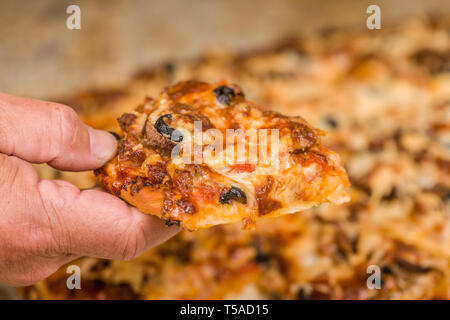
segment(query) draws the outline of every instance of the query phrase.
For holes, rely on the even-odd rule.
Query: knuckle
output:
[[[8,139],[6,132],[7,132],[7,128],[0,126],[0,150],[5,153],[8,154],[10,154],[12,148],[11,141],[12,140]]]
[[[144,252],[146,248],[146,244],[145,237],[142,230],[140,229],[136,232],[127,232],[126,237],[123,242],[123,248],[120,255],[122,260],[127,261],[133,260],[139,256]]]
[[[0,122],[0,152],[1,152],[7,155],[10,155],[14,153],[14,140],[12,136],[11,138],[11,134],[12,130],[10,124],[11,123],[10,119],[6,118],[3,112],[2,113],[2,117],[4,117],[3,121]]]
[[[1,153],[0,154],[0,181],[2,185],[5,185],[10,186],[14,181],[13,177],[17,174],[18,169],[14,164],[14,163],[10,161],[10,157]],[[13,173],[15,174],[10,174]]]
[[[59,142],[57,148],[59,152],[63,152],[66,147],[70,147],[76,142],[77,138],[79,123],[78,115],[76,113],[73,109],[67,106],[59,105],[54,109],[58,120],[57,120],[59,125],[56,127],[58,131],[56,136],[59,138]]]
[[[35,232],[30,232],[27,238],[26,250],[31,254],[34,255],[47,258],[57,256],[54,244],[55,244],[55,240],[51,232],[39,231],[33,231]]]
[[[129,236],[128,239],[126,241],[121,253],[120,254],[120,260],[128,261],[132,260],[138,256],[138,252],[136,244],[136,242],[132,240],[131,239]]]
[[[39,184],[39,192],[43,205],[41,211],[45,218],[44,221],[47,221],[45,228],[40,228],[43,230],[47,230],[47,233],[36,236],[37,244],[41,243],[44,249],[42,252],[48,255],[53,255],[56,253],[65,253],[70,252],[71,248],[70,241],[70,233],[60,213],[68,211],[67,202],[67,194],[59,192],[59,188],[51,181],[42,180]],[[67,190],[70,188],[66,188],[65,191],[78,192],[80,191],[74,186],[70,186],[75,190]],[[52,199],[48,195],[54,195]]]

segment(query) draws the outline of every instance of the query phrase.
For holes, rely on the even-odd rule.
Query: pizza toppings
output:
[[[190,202],[182,199],[177,201],[177,206],[181,208],[184,212],[190,215],[194,214],[196,211],[196,210],[195,206]]]
[[[229,106],[231,103],[235,95],[235,93],[234,89],[226,86],[220,86],[216,88],[213,91],[216,96],[216,98],[221,104]]]
[[[172,115],[170,114],[164,114],[157,119],[154,126],[158,132],[159,133],[176,142],[180,142],[183,138],[181,134],[178,135],[173,133],[177,130],[175,129],[170,127],[164,120],[164,118],[166,118],[170,120],[172,119]]]
[[[245,193],[240,189],[236,187],[232,187],[226,192],[221,194],[219,200],[221,204],[231,204],[233,200],[245,204],[247,203],[247,197]]]
[[[329,128],[334,129],[338,128],[339,126],[339,122],[332,116],[326,116],[325,118],[325,122]]]
[[[450,72],[450,50],[446,52],[442,52],[434,50],[426,49],[422,49],[412,55],[412,59],[416,62],[417,65],[422,66],[428,70],[432,75],[448,72]]]
[[[264,217],[298,212],[326,201],[338,203],[345,202],[348,197],[346,189],[350,183],[337,155],[322,146],[320,141],[323,131],[312,127],[301,117],[290,117],[274,112],[260,110],[253,102],[246,101],[242,92],[238,86],[221,82],[217,86],[197,81],[184,81],[164,90],[159,99],[148,99],[132,113],[125,113],[119,120],[123,133],[117,157],[96,172],[105,187],[145,213],[153,214],[167,221],[179,221],[180,225],[190,231],[231,222],[242,222],[244,228],[254,228],[257,220]]]
[[[120,127],[124,132],[127,131],[129,126],[133,124],[137,116],[134,114],[130,113],[126,113],[122,115],[118,120]]]
[[[155,126],[152,125],[150,121],[147,121],[145,125],[144,130],[143,142],[147,145],[155,147],[158,147],[162,149],[166,149],[170,150],[177,144],[169,138],[167,138],[159,132],[156,130]]]
[[[274,184],[274,181],[272,177],[268,176],[265,181],[263,185],[256,188],[256,196],[258,207],[258,213],[262,216],[267,214],[281,207],[282,206],[280,202],[271,198],[270,197],[270,193],[272,188]]]

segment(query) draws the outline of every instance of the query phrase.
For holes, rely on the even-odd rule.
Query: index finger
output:
[[[16,97],[0,93],[0,148],[0,152],[9,155],[13,155],[32,163],[48,163],[55,168],[65,170],[86,170],[98,168],[113,156],[116,150],[117,142],[113,136],[107,132],[94,129],[84,124],[79,118],[74,110],[67,106],[61,104]]]

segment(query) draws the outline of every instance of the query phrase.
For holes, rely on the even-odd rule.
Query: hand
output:
[[[73,171],[90,170],[100,167],[114,155],[117,146],[115,138],[109,133],[91,128],[83,123],[71,108],[59,104],[14,97],[0,93],[0,283],[12,285],[29,285],[45,278],[53,273],[62,265],[82,256],[127,260],[135,258],[145,250],[166,240],[180,230],[176,226],[166,227],[162,221],[152,216],[142,214],[118,198],[100,190],[88,190],[82,191],[68,182],[56,180],[40,180],[31,163],[47,163],[54,168]]]

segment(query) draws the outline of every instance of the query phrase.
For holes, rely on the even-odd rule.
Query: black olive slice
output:
[[[159,133],[176,142],[180,142],[184,139],[183,138],[182,134],[178,134],[179,132],[175,129],[170,127],[164,120],[164,118],[166,118],[170,120],[172,119],[172,115],[170,114],[165,114],[161,116],[160,116],[155,123],[154,127],[158,132]]]
[[[247,199],[246,195],[243,191],[238,188],[234,187],[232,187],[226,192],[221,194],[219,200],[221,204],[230,204],[232,200],[235,200],[243,204],[247,204]]]
[[[169,220],[171,219],[165,221],[165,225],[169,227],[173,225],[180,226],[181,222],[177,220]]]
[[[334,128],[333,129],[338,127],[339,125],[338,121],[335,118],[331,116],[327,116],[326,118],[325,116],[325,121],[330,128]]]
[[[231,103],[235,95],[235,93],[234,89],[226,86],[220,86],[216,88],[215,88],[213,92],[216,96],[216,98],[221,104],[229,106]]]

